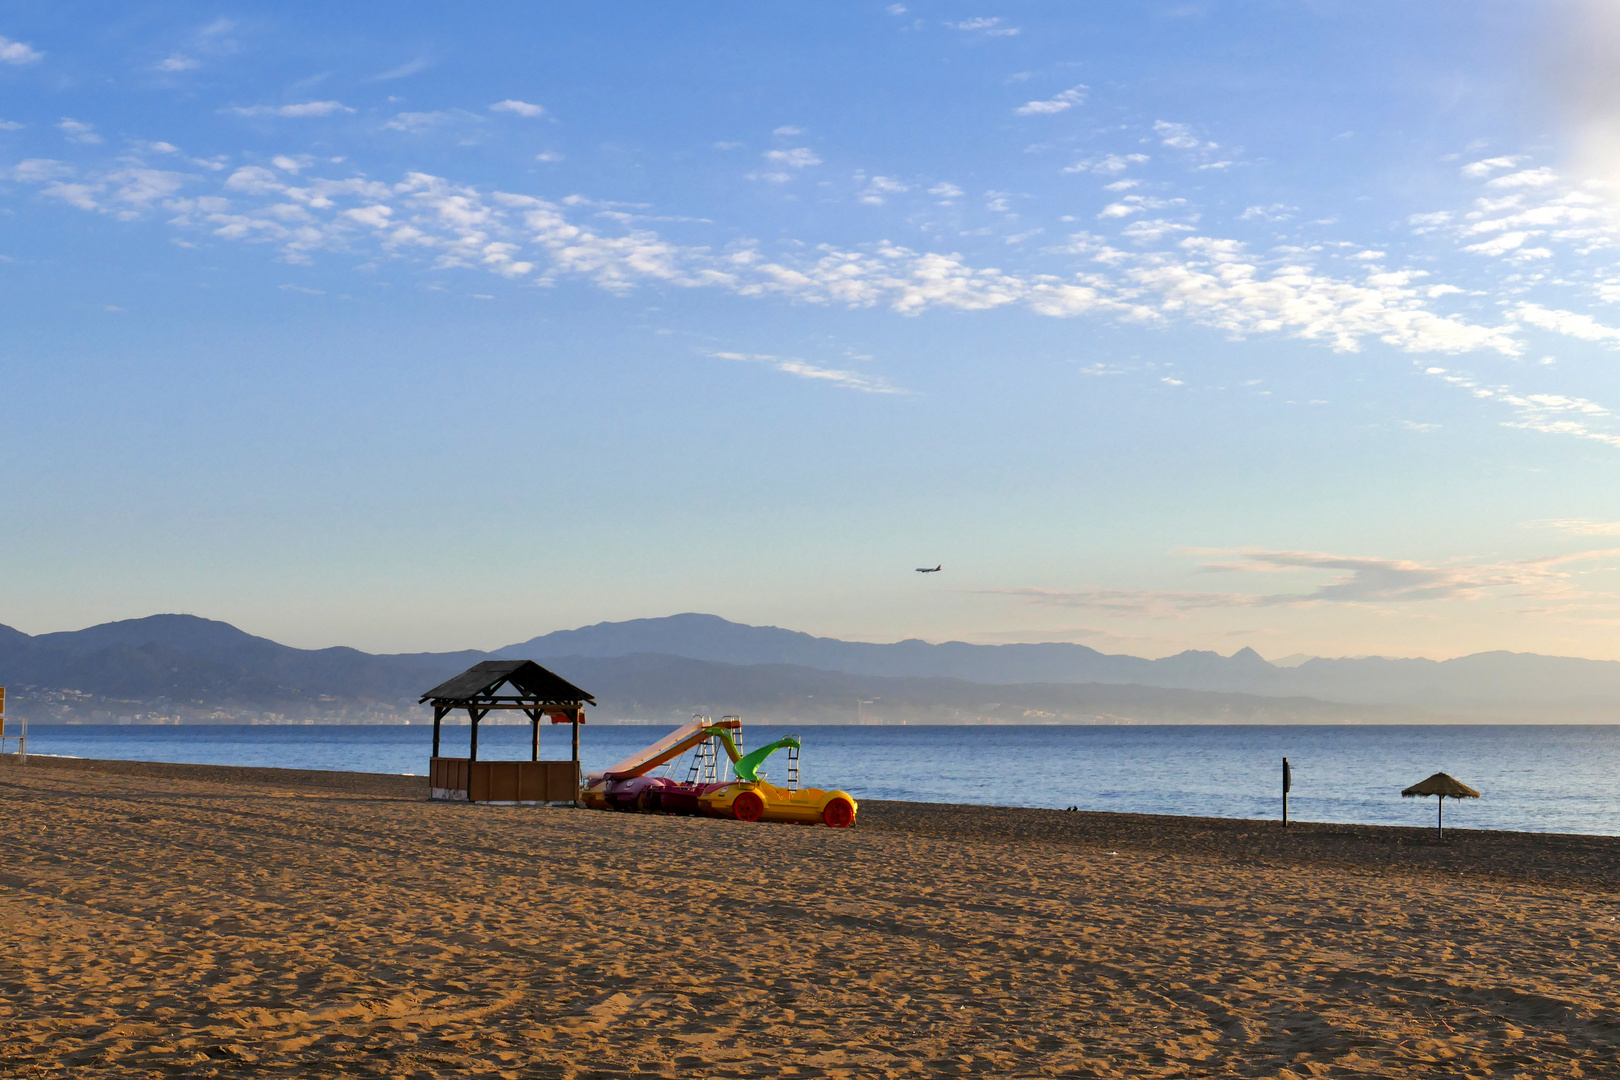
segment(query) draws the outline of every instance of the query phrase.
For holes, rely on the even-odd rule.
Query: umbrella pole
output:
[[[1437,838],[1443,839],[1443,805],[1444,795],[1439,795],[1437,801]]]

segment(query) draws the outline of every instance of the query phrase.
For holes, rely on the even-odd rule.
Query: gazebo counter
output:
[[[433,757],[430,761],[430,797],[437,800],[464,801],[510,805],[560,803],[572,804],[579,798],[581,773],[579,761],[481,761],[464,758]]]

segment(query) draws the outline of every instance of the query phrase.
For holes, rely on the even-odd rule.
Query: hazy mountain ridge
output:
[[[915,639],[889,644],[850,642],[771,627],[748,627],[710,615],[684,614],[664,618],[602,624],[545,635],[495,652],[499,655],[544,657],[562,655],[609,657],[644,652],[734,663],[785,663],[874,676],[943,676],[983,683],[1108,683],[1290,697],[1309,697],[1349,704],[1398,705],[1440,710],[1563,707],[1600,710],[1612,704],[1620,721],[1620,662],[1491,651],[1443,661],[1414,658],[1314,658],[1295,666],[1275,666],[1247,647],[1226,658],[1210,651],[1186,651],[1160,660],[1103,653],[1084,645],[1064,643],[981,645],[958,642],[932,644]]]
[[[496,651],[375,655],[344,647],[301,650],[246,633],[229,624],[187,615],[161,615],[34,637],[0,625],[0,683],[13,685],[15,706],[42,720],[160,710],[218,719],[241,714],[389,719],[416,716],[419,693],[480,660],[495,656],[533,657],[598,694],[604,718],[669,719],[690,711],[766,713],[807,722],[959,722],[977,719],[1026,722],[1326,722],[1487,719],[1589,721],[1620,718],[1620,663],[1490,652],[1441,662],[1417,659],[1311,659],[1294,668],[1272,665],[1248,648],[1228,657],[1195,650],[1155,660],[1106,653],[1076,644],[860,643],[733,623],[712,615],[686,614],[564,630]]]

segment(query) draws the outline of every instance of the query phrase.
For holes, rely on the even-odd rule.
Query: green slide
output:
[[[800,742],[797,737],[789,736],[761,747],[736,760],[734,767],[737,776],[742,780],[755,783],[760,779],[757,770],[773,752],[785,747],[800,748]]]
[[[741,755],[729,730],[716,726],[704,730],[703,735],[717,738],[721,741],[734,765],[735,773],[739,779],[749,782],[759,782],[757,769],[774,752],[784,747],[801,748],[798,737],[789,736],[759,748],[745,755]]]

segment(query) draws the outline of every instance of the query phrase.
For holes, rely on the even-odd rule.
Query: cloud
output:
[[[1087,588],[1067,591],[1035,587],[983,590],[985,594],[1018,597],[1037,604],[1097,610],[1124,616],[1175,618],[1194,610],[1228,608],[1304,607],[1327,605],[1383,606],[1433,602],[1564,597],[1575,595],[1570,565],[1617,556],[1620,551],[1609,549],[1506,561],[1483,561],[1428,564],[1415,561],[1306,551],[1239,549],[1202,553],[1232,560],[1204,564],[1200,569],[1207,573],[1330,573],[1330,579],[1312,588],[1290,592],[1249,592]]]
[[[1016,115],[1044,115],[1060,113],[1085,102],[1088,86],[1079,84],[1048,99],[1031,101],[1013,110]]]
[[[1588,519],[1552,519],[1528,523],[1534,526],[1549,528],[1576,535],[1589,535],[1620,536],[1620,522],[1605,522]]]
[[[980,17],[963,20],[954,23],[948,22],[944,24],[948,27],[966,32],[976,32],[991,36],[1013,36],[1021,33],[1018,28],[1007,27],[1002,25],[1003,20],[998,17]]]
[[[1506,168],[1512,168],[1527,158],[1520,156],[1502,156],[1478,161],[1464,166],[1460,169],[1462,176],[1473,179],[1481,179],[1489,176],[1495,171]]]
[[[407,62],[393,68],[374,75],[364,81],[371,82],[389,81],[409,77],[433,67],[433,61],[425,57],[421,57]]]
[[[1530,187],[1531,188],[1544,187],[1558,182],[1559,177],[1556,172],[1548,168],[1526,170],[1494,178],[1487,182],[1487,186],[1494,188]]]
[[[907,392],[889,384],[884,380],[851,371],[820,367],[796,358],[781,357],[763,354],[747,354],[731,352],[715,352],[710,355],[718,359],[753,362],[766,364],[781,372],[803,379],[826,382],[839,387],[866,393],[883,394],[901,394]]]
[[[542,106],[514,99],[506,99],[488,106],[491,111],[506,112],[527,118],[534,118],[543,115],[546,111]]]
[[[788,149],[775,149],[764,152],[763,158],[772,168],[767,171],[750,173],[747,178],[776,183],[785,183],[792,179],[793,173],[786,170],[798,170],[822,164],[822,160],[810,149],[801,147]]]
[[[224,111],[247,117],[269,116],[290,118],[319,117],[342,113],[354,113],[355,109],[336,101],[313,101],[279,106],[260,106],[234,107]]]
[[[1123,218],[1149,210],[1156,210],[1184,206],[1187,201],[1179,198],[1163,199],[1145,196],[1125,196],[1120,200],[1105,207],[1097,214],[1098,219]]]
[[[103,142],[102,137],[94,131],[93,125],[69,118],[64,118],[55,126],[65,135],[69,142],[80,144],[99,144]]]
[[[962,197],[964,193],[963,189],[954,184],[947,182],[941,182],[928,189],[928,194],[936,196],[943,202],[947,202]]]
[[[25,43],[0,36],[0,63],[16,66],[22,66],[38,62],[44,58],[44,53]]]
[[[1189,125],[1158,120],[1153,126],[1155,132],[1160,138],[1163,145],[1171,148],[1187,150],[1208,148],[1209,149],[1217,148],[1217,144],[1212,142],[1206,143],[1193,136]]]
[[[1563,310],[1556,310],[1529,303],[1522,303],[1509,312],[1509,317],[1542,329],[1588,341],[1603,341],[1620,343],[1620,329],[1609,327],[1599,323],[1590,316]]]
[[[784,125],[773,129],[773,134],[778,136],[789,137],[798,136],[804,134],[804,129],[796,126],[788,125]]]
[[[1141,164],[1150,161],[1148,154],[1132,153],[1124,155],[1108,154],[1097,155],[1074,164],[1064,169],[1064,173],[1083,173],[1088,172],[1107,175],[1116,174],[1123,171],[1131,164]]]
[[[155,64],[155,69],[164,72],[180,72],[194,69],[201,66],[202,61],[176,53]]]
[[[53,180],[73,175],[74,171],[73,167],[62,161],[35,158],[24,160],[10,170],[11,178],[20,182],[37,183]]]
[[[459,109],[447,109],[425,112],[404,112],[397,114],[384,123],[384,129],[399,131],[411,134],[420,134],[439,128],[453,125],[485,123],[485,119],[477,114]]]
[[[881,176],[874,176],[867,182],[865,187],[858,195],[859,202],[870,205],[884,205],[886,195],[908,192],[909,186],[897,180]]]
[[[1239,216],[1239,220],[1255,220],[1273,222],[1288,220],[1293,214],[1297,213],[1299,208],[1281,203],[1276,203],[1266,206],[1251,206],[1245,209]]]

